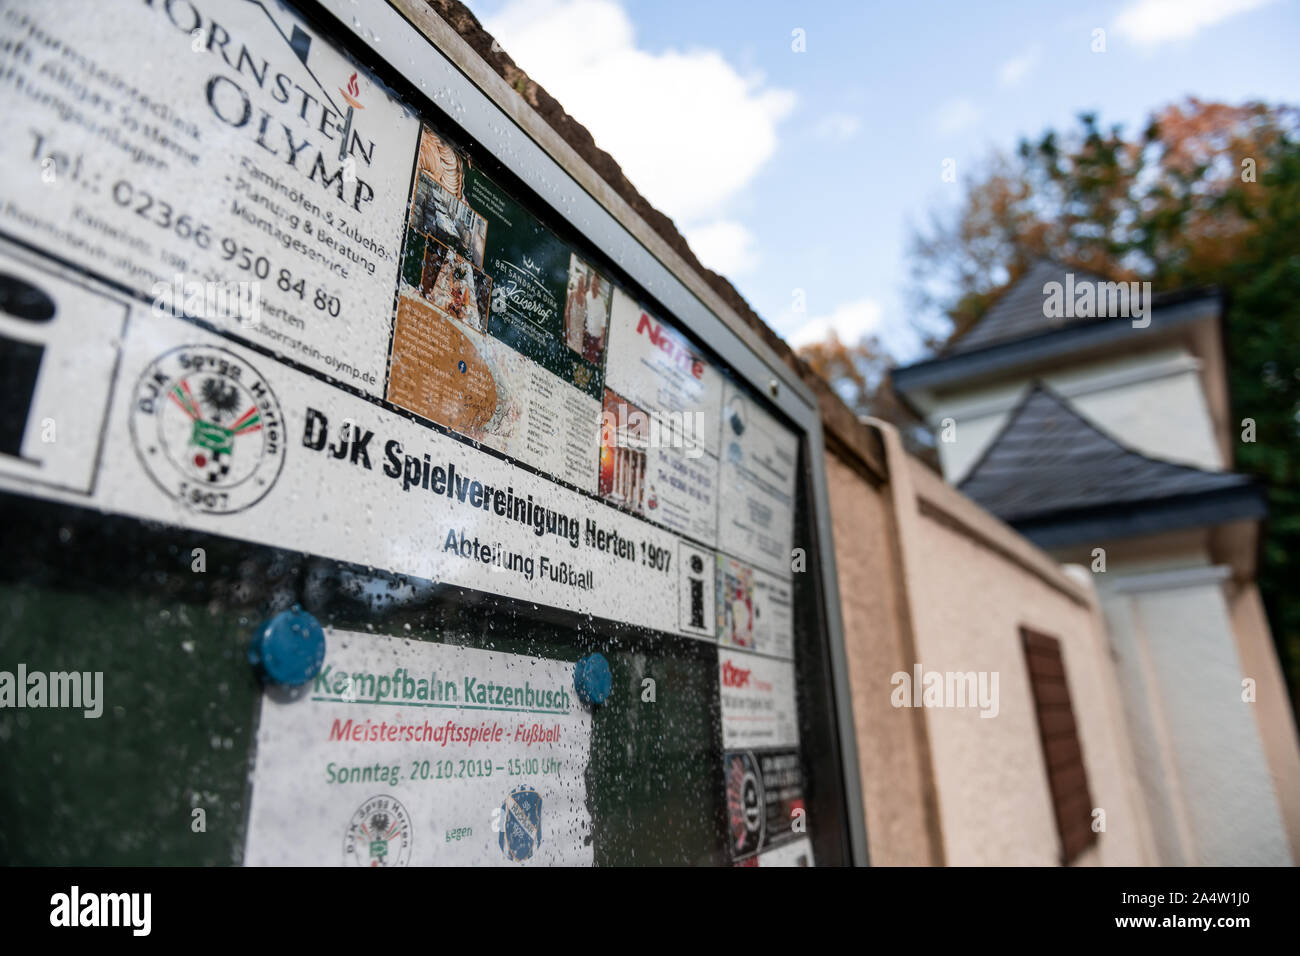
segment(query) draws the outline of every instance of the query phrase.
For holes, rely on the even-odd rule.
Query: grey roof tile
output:
[[[1083,416],[1064,399],[1036,381],[958,487],[966,495],[1010,524],[1060,513],[1252,486],[1250,478],[1227,472],[1214,472],[1153,458],[1125,446]]]
[[[1053,281],[1064,283],[1066,274],[1074,273],[1076,283],[1086,280],[1099,282],[1106,281],[1099,275],[1041,258],[1029,270],[1010,286],[975,325],[945,351],[943,355],[954,355],[1060,329],[1068,323],[1077,323],[1088,320],[1049,317],[1044,314],[1044,285]]]

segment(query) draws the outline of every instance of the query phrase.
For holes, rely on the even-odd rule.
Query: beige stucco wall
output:
[[[874,863],[925,862],[927,852],[949,865],[1057,865],[1060,848],[1019,630],[1026,625],[1060,638],[1093,804],[1106,811],[1106,830],[1078,862],[1136,866],[1155,860],[1145,809],[1137,794],[1131,748],[1096,598],[1089,585],[1074,581],[1051,560],[904,454],[894,432],[883,426],[890,480],[878,489],[833,457],[828,462],[836,553],[866,807],[869,849]],[[998,714],[981,718],[979,708],[899,708],[891,703],[893,673],[912,671],[918,661],[925,670],[998,673]]]
[[[1035,576],[990,554],[980,543],[929,517],[917,523],[919,558],[929,573],[917,583],[917,652],[925,668],[942,671],[996,671],[999,675],[1000,705],[997,717],[985,718],[975,709],[926,710],[934,756],[944,837],[950,865],[1053,865],[1059,862],[1060,847],[1019,629],[1024,625],[1060,639],[1093,804],[1106,812],[1106,830],[1079,862],[1137,866],[1151,861],[1145,853],[1145,815],[1127,784],[1128,741],[1108,684],[1114,679],[1105,662],[1105,636],[1097,630],[1093,605],[1081,603]]]
[[[889,675],[908,665],[910,644],[893,544],[895,538],[887,494],[834,455],[827,455],[827,476],[843,622],[870,855],[872,865],[931,865],[941,863],[929,762],[920,715],[901,714],[889,705]]]

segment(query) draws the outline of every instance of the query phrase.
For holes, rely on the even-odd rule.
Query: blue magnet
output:
[[[608,697],[612,688],[612,676],[608,662],[604,656],[597,652],[576,661],[574,678],[575,686],[579,698],[589,705],[602,704]]]
[[[319,673],[325,657],[326,644],[322,625],[310,614],[295,604],[292,609],[281,612],[260,626],[254,634],[248,653],[249,660],[264,681],[274,685],[299,686],[312,680]]]

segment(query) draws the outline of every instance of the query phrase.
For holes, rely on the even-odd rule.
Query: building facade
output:
[[[940,357],[898,371],[896,386],[936,430],[944,478],[1064,564],[1087,568],[1098,592],[1158,861],[1178,865],[1291,864],[1300,830],[1294,725],[1254,577],[1260,522],[1266,517],[1262,493],[1249,479],[1231,472],[1235,442],[1249,438],[1248,423],[1231,421],[1220,329],[1222,301],[1212,290],[1147,300],[1145,315],[1055,316],[1049,298],[1059,290],[1105,289],[1103,279],[1043,260],[1017,281],[972,329]]]

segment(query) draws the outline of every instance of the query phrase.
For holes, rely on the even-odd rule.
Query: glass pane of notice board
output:
[[[809,443],[789,419],[621,271],[616,252],[595,248],[404,76],[353,44],[312,4],[155,1],[112,8],[56,0],[0,7],[0,47],[11,71],[0,96],[9,123],[0,182],[0,515],[6,535],[0,569],[0,863],[409,865],[450,864],[809,864],[846,862],[846,825],[811,503]],[[324,656],[290,681],[276,667],[320,640]]]

